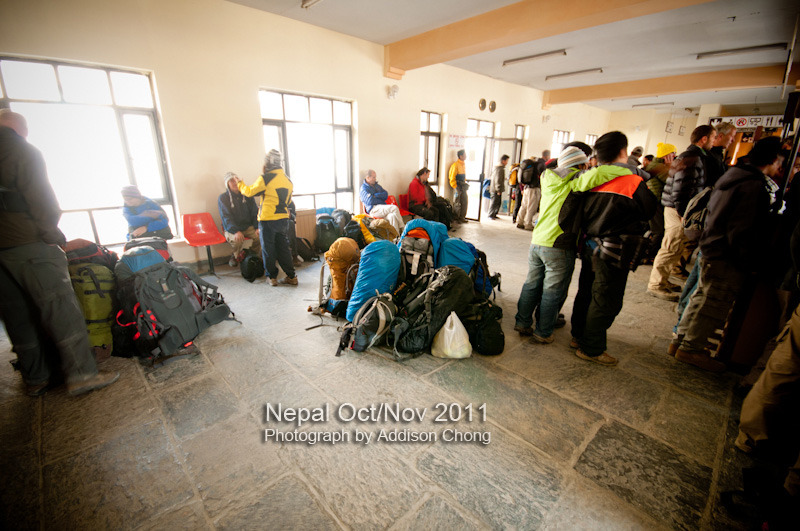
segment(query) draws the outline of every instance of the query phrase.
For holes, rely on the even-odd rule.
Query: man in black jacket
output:
[[[707,150],[711,148],[716,134],[715,129],[709,125],[696,127],[691,136],[692,144],[672,162],[667,180],[664,187],[661,200],[664,207],[664,236],[659,250],[654,260],[647,290],[650,295],[673,302],[678,300],[679,287],[669,281],[672,268],[679,260],[686,244],[686,238],[683,231],[682,220],[686,207],[691,199],[706,186],[706,166]]]
[[[621,310],[629,267],[614,260],[613,254],[627,255],[627,246],[637,244],[637,238],[642,236],[648,228],[647,222],[653,215],[657,207],[656,199],[646,186],[643,176],[627,164],[627,137],[621,132],[615,131],[602,135],[594,145],[601,166],[610,164],[619,165],[631,170],[630,174],[622,175],[586,193],[582,213],[582,230],[586,237],[586,244],[583,251],[578,293],[573,306],[572,324],[573,346],[578,348],[576,355],[583,359],[608,366],[617,365],[617,360],[606,352],[607,331]],[[606,245],[617,245],[621,243],[624,249],[614,248],[611,254],[603,251],[613,248]]]
[[[250,248],[257,256],[261,256],[260,235],[258,229],[258,208],[253,197],[244,196],[239,190],[236,183],[238,176],[229,171],[224,177],[224,182],[226,189],[218,198],[218,206],[226,239],[232,246],[232,256],[229,262],[229,266],[237,266],[244,258],[243,249]]]
[[[708,339],[716,330],[722,328],[729,311],[746,277],[756,271],[768,247],[769,214],[771,198],[768,189],[772,184],[771,178],[779,174],[783,158],[780,154],[780,138],[768,137],[757,142],[749,154],[749,163],[729,169],[717,182],[708,204],[708,215],[704,232],[700,240],[700,276],[697,288],[691,297],[677,330],[677,336],[670,348],[678,360],[715,372],[722,372],[726,368],[722,362],[712,359],[707,349]]]

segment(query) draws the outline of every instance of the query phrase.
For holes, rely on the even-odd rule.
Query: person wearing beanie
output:
[[[606,366],[616,365],[618,360],[607,353],[607,332],[622,308],[628,274],[644,257],[642,251],[647,248],[647,240],[644,236],[648,228],[647,223],[656,210],[656,200],[645,184],[648,174],[627,164],[627,137],[618,130],[599,137],[594,146],[600,165],[596,170],[601,171],[605,168],[620,168],[624,173],[584,194],[580,217],[585,244],[583,250],[578,292],[573,305],[571,346],[576,348],[576,357]]]
[[[656,156],[644,169],[652,176],[646,183],[648,188],[654,195],[658,202],[656,212],[650,222],[650,229],[653,239],[653,245],[648,262],[652,264],[656,254],[660,248],[662,239],[664,234],[664,222],[663,205],[661,205],[661,198],[664,186],[669,175],[669,168],[676,154],[677,150],[674,145],[666,143],[658,143],[657,147]]]
[[[618,176],[631,173],[627,169],[616,166],[605,166],[586,171],[592,149],[581,142],[579,146],[567,146],[558,157],[558,166],[554,169],[545,169],[540,179],[542,194],[539,210],[539,219],[533,231],[528,253],[528,272],[518,300],[515,318],[515,330],[523,336],[531,336],[533,342],[548,344],[553,341],[553,332],[557,325],[558,313],[566,298],[574,267],[578,238],[575,226],[582,201],[580,194],[570,192],[586,192]],[[534,312],[538,308],[535,330],[533,327]]]
[[[228,264],[233,267],[243,260],[245,255],[244,250],[249,248],[253,253],[261,254],[260,236],[258,229],[258,208],[253,197],[244,196],[238,189],[238,176],[232,172],[227,172],[223,179],[226,190],[218,198],[218,206],[225,236],[227,240],[232,246],[232,256]]]
[[[631,153],[627,160],[627,164],[638,168],[640,164],[639,157],[641,157],[645,149],[641,146],[636,146],[631,152]]]
[[[273,149],[265,157],[262,173],[250,187],[236,177],[237,188],[246,197],[261,196],[261,205],[258,213],[259,231],[262,256],[269,283],[274,287],[280,284],[296,286],[298,282],[295,272],[289,238],[289,222],[292,200],[293,184],[282,168],[282,159],[280,151]],[[279,273],[276,263],[280,265],[286,275],[279,283],[277,278]]]
[[[163,208],[154,201],[142,195],[136,186],[130,185],[122,188],[121,193],[124,202],[123,214],[128,224],[128,230],[127,239],[153,237],[158,237],[168,241],[173,238],[166,213]]]
[[[466,216],[468,204],[468,199],[467,195],[468,185],[466,182],[466,168],[465,164],[466,156],[466,151],[462,149],[457,152],[458,160],[452,163],[449,170],[448,179],[450,185],[454,192],[454,198],[453,203],[456,217],[455,221],[462,223],[467,223]]]
[[[690,200],[706,187],[706,164],[707,152],[713,144],[716,134],[715,130],[710,124],[696,127],[691,136],[692,143],[687,150],[673,160],[663,189],[661,201],[664,208],[664,236],[659,250],[655,258],[646,291],[652,296],[675,303],[679,298],[680,286],[672,283],[668,280],[673,273],[673,266],[678,265],[688,242],[683,229],[683,215]]]

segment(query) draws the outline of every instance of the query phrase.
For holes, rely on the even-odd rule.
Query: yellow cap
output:
[[[678,151],[674,145],[666,143],[658,143],[657,146],[656,158],[662,158],[669,154]]]

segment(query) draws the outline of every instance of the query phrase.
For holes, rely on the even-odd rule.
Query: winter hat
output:
[[[641,156],[643,153],[643,147],[641,146],[637,146],[632,150],[631,155],[636,156]]]
[[[265,157],[264,164],[268,169],[272,169],[281,167],[282,158],[281,154],[277,149],[273,149],[269,151]]]
[[[571,146],[564,149],[558,157],[558,168],[567,168],[583,164],[588,163],[588,158],[582,150],[575,146]]]
[[[121,194],[123,198],[142,198],[142,195],[137,186],[133,185],[124,186],[121,190]]]
[[[657,146],[656,158],[662,158],[669,154],[678,151],[674,145],[666,143],[658,143]]]
[[[227,187],[229,181],[236,178],[237,176],[235,173],[231,172],[227,172],[224,177],[224,185]]]

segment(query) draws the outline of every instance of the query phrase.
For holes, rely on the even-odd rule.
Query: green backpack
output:
[[[108,267],[93,263],[69,264],[69,270],[73,288],[83,312],[88,331],[90,344],[99,358],[107,357],[113,349],[111,327],[114,317],[114,304],[115,278],[113,273]]]

